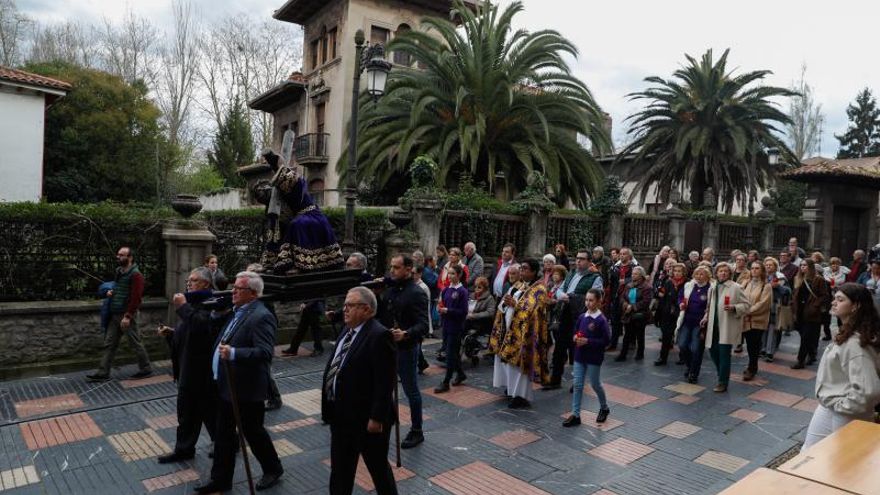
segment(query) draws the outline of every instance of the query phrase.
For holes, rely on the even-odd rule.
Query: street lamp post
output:
[[[354,213],[357,196],[357,157],[358,117],[361,75],[366,69],[367,75],[367,91],[375,101],[384,94],[385,86],[392,65],[384,59],[385,47],[381,44],[369,45],[365,44],[365,36],[363,30],[358,29],[354,36],[355,46],[355,67],[353,81],[351,107],[350,136],[348,151],[349,156],[347,185],[345,191],[346,202],[345,221],[345,232],[343,242],[343,251],[346,256],[355,251],[354,222]]]

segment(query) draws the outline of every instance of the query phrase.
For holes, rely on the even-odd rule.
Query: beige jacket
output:
[[[715,321],[718,320],[719,344],[740,345],[744,315],[749,311],[750,305],[749,301],[741,286],[732,280],[722,283],[714,283],[709,292],[708,317],[706,336],[706,348],[711,347],[715,328]],[[729,297],[730,305],[734,307],[734,311],[723,311],[725,297]]]
[[[841,345],[831,344],[827,346],[818,367],[816,381],[816,394],[819,401],[824,407],[838,413],[867,419],[873,417],[873,409],[880,400],[880,359],[876,350],[869,346],[864,348],[859,345],[859,337],[857,333]]]
[[[744,291],[750,304],[750,308],[743,319],[743,332],[754,329],[767,330],[769,323],[772,301],[772,286],[768,283],[763,283],[758,280],[751,280],[744,286]]]

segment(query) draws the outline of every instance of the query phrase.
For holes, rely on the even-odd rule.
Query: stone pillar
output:
[[[418,199],[412,201],[410,205],[410,211],[412,215],[412,228],[419,237],[418,248],[426,254],[433,255],[436,247],[440,242],[440,233],[442,217],[442,201],[433,199]]]
[[[533,211],[529,214],[528,227],[529,234],[526,249],[526,255],[539,258],[545,254],[547,244],[547,237],[549,214],[547,211],[540,210],[538,211]]]
[[[702,248],[711,247],[720,255],[718,247],[719,239],[719,225],[717,216],[713,216],[706,219],[703,225],[703,231]]]
[[[622,247],[623,243],[624,219],[624,215],[615,213],[609,216],[605,238],[603,241],[606,252],[610,253],[610,249]]]
[[[774,247],[773,244],[774,239],[776,214],[771,210],[772,202],[769,196],[762,199],[762,209],[755,214],[755,227],[759,233],[757,239],[757,248],[760,252],[767,253],[771,253]]]
[[[684,248],[685,236],[685,216],[684,212],[675,206],[672,206],[659,214],[669,219],[668,228],[668,241],[670,246],[675,248],[678,252],[682,252]]]
[[[170,303],[174,294],[185,290],[187,276],[191,270],[203,265],[205,257],[212,252],[213,242],[217,239],[208,229],[191,221],[171,221],[163,227],[162,236],[165,242],[166,260],[165,289],[165,297],[170,301],[166,324],[173,325],[176,320],[176,315]]]
[[[385,273],[391,259],[395,256],[402,254],[411,255],[415,250],[420,249],[419,244],[412,236],[407,236],[407,231],[397,230],[389,233],[385,236],[386,256],[385,265],[379,265],[379,273]]]
[[[808,223],[810,232],[809,237],[805,246],[822,250],[828,253],[828,248],[823,249],[824,210],[822,198],[823,194],[819,186],[815,184],[810,184],[802,213],[802,219]],[[828,244],[830,249],[830,238]]]

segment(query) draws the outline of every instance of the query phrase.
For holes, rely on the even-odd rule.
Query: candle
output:
[[[835,278],[832,277],[830,280],[830,286],[833,287],[835,286]]]
[[[729,306],[730,304],[730,297],[729,295],[725,295],[724,300],[724,304],[725,306]]]

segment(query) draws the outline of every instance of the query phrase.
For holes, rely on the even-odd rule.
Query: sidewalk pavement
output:
[[[608,355],[601,373],[611,407],[610,419],[603,426],[594,422],[598,406],[587,386],[581,427],[563,429],[560,424],[570,409],[569,375],[560,391],[537,391],[531,410],[508,410],[501,390],[491,388],[491,364],[465,365],[468,381],[448,393],[436,396],[433,392],[443,370],[434,364],[419,381],[424,397],[426,443],[402,453],[403,468],[394,468],[400,494],[486,495],[491,494],[685,494],[716,493],[753,470],[767,464],[800,444],[814,408],[814,367],[792,371],[798,335],[786,336],[774,363],[760,362],[757,379],[744,383],[738,373],[745,367],[746,353],[733,355],[734,375],[727,394],[712,393],[716,373],[707,355],[698,385],[687,384],[673,354],[667,367],[652,366],[659,349],[657,328],[650,327],[645,361],[617,363]],[[114,494],[129,493],[188,494],[210,470],[208,435],[203,432],[194,461],[159,466],[156,456],[172,451],[176,427],[175,390],[168,362],[158,362],[153,377],[135,381],[121,379],[99,384],[85,382],[86,371],[0,383],[0,494]],[[326,356],[311,359],[306,348],[295,358],[281,358],[279,345],[272,367],[285,404],[280,410],[267,413],[266,422],[286,471],[282,483],[264,493],[326,494],[329,477],[329,430],[320,423],[320,382]],[[366,469],[360,466],[355,493],[369,493],[372,488]],[[233,493],[247,493],[244,471],[239,458]],[[409,413],[401,391],[402,436],[408,431]],[[129,376],[134,366],[112,372],[118,378]],[[425,346],[430,361],[438,344],[435,340]]]

